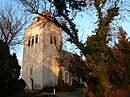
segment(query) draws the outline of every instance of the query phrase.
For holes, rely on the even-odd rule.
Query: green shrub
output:
[[[46,86],[48,87],[45,87],[41,90],[44,92],[51,93],[55,92],[54,91],[55,88],[57,92],[57,87],[55,86]]]
[[[73,80],[72,87],[77,88],[83,88],[85,86],[76,80]]]
[[[78,90],[76,88],[71,86],[67,84],[63,84],[65,85],[60,85],[62,86],[58,87],[58,91],[61,92],[72,92]]]

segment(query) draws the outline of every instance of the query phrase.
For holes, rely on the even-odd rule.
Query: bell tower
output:
[[[30,90],[37,89],[41,89],[45,86],[52,85],[56,85],[58,80],[58,76],[59,68],[56,58],[59,58],[59,51],[58,51],[60,48],[62,40],[61,29],[58,27],[53,23],[49,21],[44,17],[43,16],[49,17],[51,17],[51,14],[48,12],[50,11],[45,10],[42,14],[44,15],[42,16],[35,17],[32,23],[25,29],[24,38],[23,58],[22,69],[22,77],[25,81],[27,84],[26,89]]]

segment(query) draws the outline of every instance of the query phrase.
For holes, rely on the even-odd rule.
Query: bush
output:
[[[24,90],[26,86],[26,82],[22,79],[20,79],[19,81],[18,79],[17,85],[17,89],[19,92],[24,91]]]
[[[8,45],[4,42],[1,40],[0,41],[0,96],[4,97],[5,96],[12,95],[13,93],[17,93],[18,91],[17,85],[20,74],[20,72],[21,66],[19,65],[17,57],[15,53],[11,54],[10,55],[10,50]]]
[[[75,80],[73,80],[72,87],[77,88],[83,88],[85,86],[79,82]]]
[[[63,85],[59,87],[58,86],[58,91],[61,92],[61,91],[66,92],[70,92],[77,91],[77,89],[76,88],[71,86],[67,84],[65,84]]]
[[[57,87],[55,86],[46,86],[48,87],[45,87],[41,90],[44,92],[51,93],[55,92],[54,91],[55,88],[57,92]]]

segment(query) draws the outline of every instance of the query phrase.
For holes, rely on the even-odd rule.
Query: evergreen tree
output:
[[[130,79],[129,80],[130,76],[130,64],[129,66],[130,62],[130,42],[128,36],[127,38],[127,33],[121,28],[120,28],[117,36],[118,38],[118,42],[116,42],[114,47],[112,49],[111,53],[113,53],[111,57],[111,64],[112,62],[111,66],[113,69],[112,68],[110,72],[111,76],[110,80],[114,87],[115,86],[117,88],[127,88],[128,86],[128,82]]]
[[[17,92],[17,85],[20,74],[20,70],[21,68],[19,64],[18,65],[18,61],[16,55],[16,54],[11,55],[10,53],[9,46],[1,40],[0,41],[0,95],[5,95],[10,94],[14,92]]]

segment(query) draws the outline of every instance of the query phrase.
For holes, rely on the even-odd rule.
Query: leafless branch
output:
[[[18,8],[14,8],[17,6],[9,5],[8,4],[6,5],[2,8],[1,6],[0,11],[0,38],[10,46],[16,46],[18,44],[22,43],[23,40],[22,35],[22,31],[25,26],[26,25],[28,20],[25,19],[25,14],[23,15],[22,13],[18,13]]]

